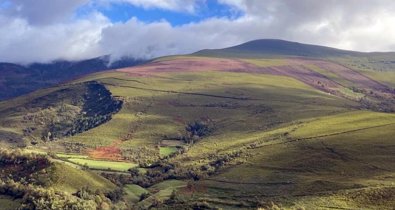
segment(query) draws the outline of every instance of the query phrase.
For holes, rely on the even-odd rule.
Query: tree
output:
[[[139,172],[138,168],[132,168],[128,169],[128,172],[133,176],[138,176],[140,172]]]

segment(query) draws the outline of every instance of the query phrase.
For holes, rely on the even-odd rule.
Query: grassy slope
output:
[[[145,208],[148,208],[154,200],[158,200],[163,202],[169,198],[173,192],[181,188],[187,187],[187,183],[183,181],[177,180],[167,180],[153,186],[148,189],[151,194],[151,196],[144,200],[139,203],[139,206],[141,206]]]
[[[248,159],[246,163],[226,170],[207,181],[201,182],[208,190],[207,198],[226,197],[243,200],[255,195],[264,195],[263,200],[272,200],[285,206],[292,207],[304,206],[308,209],[344,208],[358,209],[363,208],[390,208],[394,203],[392,194],[395,190],[392,185],[395,180],[395,165],[391,162],[395,157],[393,150],[393,143],[392,139],[395,134],[395,115],[366,112],[350,112],[350,113],[315,119],[293,130],[287,138],[272,142],[250,151],[254,156]]]
[[[393,52],[388,54],[378,55],[367,57],[359,57],[337,58],[332,58],[334,61],[349,67],[358,71],[366,75],[371,78],[381,82],[395,89],[395,64],[393,61],[394,56]]]
[[[176,135],[183,132],[185,123],[204,117],[209,117],[218,122],[218,127],[216,134],[216,139],[228,138],[230,136],[244,135],[253,131],[259,131],[286,122],[316,116],[321,116],[335,112],[344,112],[353,107],[354,103],[313,90],[308,86],[293,79],[279,76],[238,73],[201,72],[203,73],[178,73],[168,74],[164,77],[156,78],[126,78],[134,81],[120,80],[114,78],[126,79],[123,73],[117,75],[111,74],[112,78],[99,79],[105,82],[114,95],[121,96],[127,98],[124,108],[107,123],[82,134],[73,137],[68,141],[76,141],[97,146],[110,145],[113,141],[126,135],[133,130],[133,140],[123,142],[122,146],[156,145],[164,135]],[[200,93],[214,95],[213,97],[189,94],[186,93]],[[156,89],[177,91],[178,93],[158,92]],[[136,88],[151,88],[154,83],[155,90],[144,90]],[[236,98],[219,98],[223,96]]]
[[[98,175],[92,172],[88,171],[80,170],[62,163],[56,163],[52,166],[53,172],[53,176],[55,180],[53,187],[58,188],[56,189],[61,189],[67,192],[73,193],[82,188],[83,187],[88,187],[91,189],[95,190],[99,189],[105,192],[115,189],[115,185],[109,181]]]
[[[140,197],[143,193],[149,193],[149,191],[137,185],[129,184],[131,185],[126,185],[124,188],[124,190],[126,194],[126,196],[125,196],[128,201],[136,203],[139,201]]]

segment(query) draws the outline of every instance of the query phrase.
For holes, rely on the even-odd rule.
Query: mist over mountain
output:
[[[143,63],[144,60],[129,58],[124,58],[113,61],[110,60],[110,56],[102,56],[100,57],[86,60],[76,61],[55,61],[48,63],[34,63],[27,65],[22,65],[10,63],[0,63],[0,100],[8,99],[28,93],[38,89],[50,87],[79,77],[87,74],[106,70],[131,66]]]

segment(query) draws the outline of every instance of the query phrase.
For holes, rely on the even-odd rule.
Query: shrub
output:
[[[149,193],[142,193],[140,196],[139,201],[143,201],[144,200],[150,196]]]
[[[210,120],[196,120],[198,121],[191,122],[186,125],[185,129],[187,133],[186,137],[184,139],[185,142],[188,143],[192,143],[197,140],[198,140],[203,137],[207,136],[213,131],[214,127],[213,122]]]

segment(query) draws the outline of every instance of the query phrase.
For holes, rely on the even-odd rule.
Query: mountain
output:
[[[366,54],[360,52],[343,50],[327,47],[315,45],[305,44],[275,39],[262,39],[260,40],[256,40],[245,43],[235,46],[223,49],[203,50],[195,53],[195,55],[212,56],[256,57],[267,56],[295,56],[318,57],[328,57],[335,56],[333,57],[348,56],[360,56]]]
[[[110,69],[132,66],[144,62],[143,60],[138,60],[130,58],[124,58],[111,63],[110,64],[109,56],[103,56],[101,57],[79,61],[56,61],[49,63],[34,63],[26,66],[10,63],[0,63],[0,100],[11,98],[28,93],[41,88],[44,88],[59,84],[66,81],[74,79],[83,75]]]
[[[0,154],[0,203],[15,206],[28,205],[33,209],[54,209],[53,202],[58,209],[298,209],[392,209],[395,204],[395,155],[394,150],[395,122],[395,71],[392,53],[359,53],[281,41],[259,40],[238,46],[237,56],[196,54],[162,57],[137,66],[114,69],[82,76],[64,83],[0,102],[0,146],[7,149]]]

